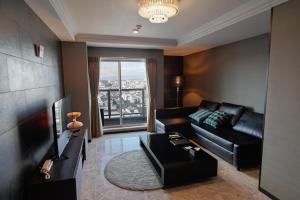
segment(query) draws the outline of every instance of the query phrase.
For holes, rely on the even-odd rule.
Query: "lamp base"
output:
[[[83,125],[83,123],[78,121],[73,121],[67,124],[67,126],[68,129],[78,129],[82,127]]]
[[[74,133],[76,133],[80,131],[80,128],[76,128],[78,129],[69,129]]]

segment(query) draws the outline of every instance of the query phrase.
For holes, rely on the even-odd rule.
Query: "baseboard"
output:
[[[134,126],[132,127],[120,127],[112,128],[104,129],[104,134],[109,134],[122,133],[131,132],[142,131],[146,131],[147,129],[147,127],[143,126]]]
[[[260,192],[261,192],[273,200],[280,200],[280,199],[276,197],[264,189],[259,186],[259,188],[258,188]]]

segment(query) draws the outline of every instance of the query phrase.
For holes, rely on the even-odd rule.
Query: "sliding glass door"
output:
[[[120,127],[142,125],[146,124],[147,120],[147,103],[148,99],[146,74],[145,61],[141,59],[126,59],[102,58],[100,65],[100,74],[99,97],[100,108],[104,109],[104,127]]]
[[[106,126],[119,125],[121,122],[121,115],[120,88],[120,80],[119,82],[120,76],[119,78],[120,73],[119,62],[117,61],[112,60],[109,60],[105,61],[101,61],[100,66],[100,74],[99,97],[99,101],[100,109],[104,109],[104,125]]]

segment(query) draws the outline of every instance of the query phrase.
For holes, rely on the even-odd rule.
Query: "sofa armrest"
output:
[[[155,110],[155,118],[158,119],[176,118],[177,117],[186,117],[190,114],[197,111],[198,109],[198,107],[179,107],[177,108],[171,108],[159,109]]]
[[[243,145],[239,146],[240,145],[234,145],[234,152],[235,154],[234,159],[234,164],[238,169],[248,167],[256,166],[261,164],[262,154],[262,145],[261,143],[258,143],[254,144]]]

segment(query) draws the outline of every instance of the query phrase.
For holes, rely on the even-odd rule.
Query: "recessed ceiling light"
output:
[[[138,34],[139,32],[139,30],[135,28],[136,29],[134,29],[131,31],[135,34]]]
[[[142,25],[136,25],[134,29],[131,31],[135,34],[138,34],[139,33],[141,28],[142,28]]]

